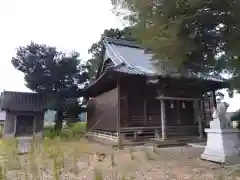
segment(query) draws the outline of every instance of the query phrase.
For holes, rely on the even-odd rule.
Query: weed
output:
[[[6,165],[8,169],[16,170],[20,169],[20,163],[19,158],[17,154],[18,150],[18,141],[15,139],[9,139],[5,141],[6,149],[5,153],[5,157],[7,161],[6,160]]]
[[[150,152],[148,152],[150,151],[146,149],[145,151],[145,155],[147,160],[154,160],[153,154]]]
[[[128,179],[124,176],[122,176],[121,180],[126,180]]]
[[[28,171],[26,167],[24,169],[24,176],[25,180],[28,180]]]
[[[115,159],[115,155],[113,151],[111,154],[111,166],[113,167],[117,165]]]
[[[54,179],[56,180],[60,180],[60,167],[59,163],[58,158],[59,157],[55,156],[53,158],[53,169]]]
[[[227,178],[225,176],[221,175],[217,177],[217,180],[225,180]]]
[[[87,157],[87,163],[89,167],[91,164],[91,159],[89,154]]]
[[[73,171],[76,176],[78,173],[78,169],[79,171],[77,163],[77,158],[78,152],[76,147],[74,147],[73,154]]]
[[[101,162],[105,159],[106,155],[105,153],[98,153],[100,152],[96,153],[97,159],[97,161]]]
[[[157,147],[155,143],[153,145],[153,152],[154,154],[158,154],[157,149]]]
[[[130,159],[133,160],[135,159],[135,157],[133,153],[133,148],[130,148],[130,152],[129,150],[130,155]]]
[[[98,169],[94,169],[94,176],[95,180],[103,180],[104,179],[103,176],[102,171]]]
[[[0,180],[4,180],[4,168],[0,163]]]
[[[39,164],[37,157],[36,159],[37,155],[38,152],[37,149],[38,148],[37,143],[36,144],[33,140],[31,143],[31,146],[29,154],[29,159],[30,171],[33,177],[33,179],[37,180],[40,179],[39,175],[40,171],[39,173],[39,167],[38,162]]]

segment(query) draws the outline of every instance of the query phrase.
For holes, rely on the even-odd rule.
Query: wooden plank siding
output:
[[[210,122],[212,119],[213,108],[214,104],[213,99],[212,97],[204,97],[203,105],[204,111],[204,115],[203,113],[204,117],[204,121],[207,126],[209,126]]]
[[[135,128],[137,129],[141,127],[149,128],[153,127],[156,129],[161,130],[161,104],[160,100],[156,99],[157,95],[157,90],[161,87],[158,85],[148,84],[144,81],[139,78],[134,80],[132,79],[125,80],[121,85],[120,94],[121,99],[120,104],[121,108],[120,113],[121,128],[123,128],[125,132],[127,129],[125,128]],[[198,126],[194,114],[194,105],[193,101],[175,100],[164,100],[165,105],[166,121],[166,130],[167,136],[189,135],[196,136],[199,134],[198,130]],[[164,93],[171,97],[178,97],[201,98],[201,93],[197,91],[189,88],[188,91],[177,91],[171,87],[168,87]],[[171,108],[171,104],[173,104],[174,108]]]
[[[89,131],[94,130],[100,130],[113,131],[117,131],[117,117],[118,93],[117,88],[114,89],[109,91],[95,98],[90,99],[87,105],[88,109],[87,115],[88,119],[87,128]]]
[[[38,112],[46,110],[48,107],[48,100],[44,95],[36,93],[24,92],[20,92],[4,91],[1,96],[2,96],[1,108],[2,110],[17,111],[21,111]]]
[[[160,133],[162,128],[161,121],[161,101],[157,98],[159,95],[157,91],[161,88],[161,84],[146,84],[145,78],[137,77],[129,77],[122,80],[120,84],[115,88],[96,97],[89,100],[87,107],[88,111],[87,118],[88,116],[87,130],[97,130],[113,132],[118,132],[120,127],[120,132],[132,132],[143,129],[152,133],[157,129]],[[194,104],[194,100],[199,99],[199,103],[202,98],[200,90],[199,91],[195,88],[188,87],[179,89],[173,86],[169,86],[162,92],[169,97],[177,97],[190,98],[185,100],[181,99],[177,100],[164,99],[165,108],[166,126],[165,128],[167,137],[176,136],[199,136],[199,128],[197,120],[195,116]],[[118,119],[120,119],[119,125],[118,123]],[[117,108],[119,104],[120,108]]]

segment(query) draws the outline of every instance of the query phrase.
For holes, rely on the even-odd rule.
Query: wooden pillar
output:
[[[205,107],[206,109],[205,102],[204,96],[201,101],[202,112],[202,116],[205,126],[208,124],[206,112]]]
[[[203,132],[201,115],[200,110],[201,109],[200,106],[200,101],[199,100],[195,100],[194,102],[194,106],[195,110],[194,109],[196,121],[198,122],[199,137],[199,138],[203,138]]]
[[[161,126],[162,136],[162,140],[165,140],[167,138],[166,135],[166,116],[165,112],[166,114],[165,109],[165,103],[163,99],[160,99],[161,103]]]
[[[5,133],[6,129],[5,126],[6,128],[6,117],[3,125],[3,136],[5,136],[6,132]]]
[[[33,138],[35,138],[36,130],[36,115],[34,115],[33,124]]]
[[[212,93],[213,103],[213,105],[216,109],[217,105],[216,98],[215,90],[213,90]],[[211,108],[212,108],[212,107],[211,106]]]
[[[144,124],[146,125],[148,120],[147,117],[147,101],[148,100],[144,99]]]
[[[177,117],[178,125],[181,125],[181,118],[180,113],[181,115],[181,110],[182,106],[181,108],[182,105],[180,100],[177,100],[176,103],[176,107],[175,107],[177,110],[177,115],[178,113]],[[174,104],[174,101],[173,102]]]
[[[204,110],[204,101],[202,98],[200,101],[200,114],[202,122],[204,122],[205,125],[206,123],[204,113],[205,113]],[[203,126],[203,128],[204,128],[204,127]]]
[[[120,112],[120,85],[118,82],[117,87],[117,134],[118,146],[120,147],[122,143],[122,139],[120,133],[120,117],[121,119]]]
[[[125,108],[126,112],[125,110],[126,116],[124,121],[124,125],[128,125],[129,115],[129,95],[125,95],[125,102],[126,108],[125,106],[126,110]]]
[[[13,137],[16,137],[16,133],[17,123],[17,116],[15,114],[14,119],[14,126]]]

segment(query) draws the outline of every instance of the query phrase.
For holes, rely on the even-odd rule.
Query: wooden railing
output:
[[[167,126],[166,129],[167,137],[176,136],[197,136],[198,134],[198,126]]]
[[[131,127],[136,126],[160,126],[161,124],[161,116],[159,115],[148,115],[145,121],[144,116],[133,116],[131,117],[131,121],[126,121],[128,122],[124,125],[127,126]]]
[[[136,127],[125,127],[120,129],[120,133],[125,135],[125,137],[131,137],[131,138],[137,135],[142,136],[143,136],[146,138],[161,138],[161,126],[148,126],[150,127],[145,126],[139,127],[141,126]],[[167,138],[170,137],[183,137],[187,136],[192,137],[198,136],[198,127],[196,126],[167,126],[166,129]]]

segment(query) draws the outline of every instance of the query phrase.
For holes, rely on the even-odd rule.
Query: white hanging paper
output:
[[[186,108],[184,101],[182,103],[182,108]]]
[[[174,105],[172,101],[170,107],[170,108],[174,108]]]

